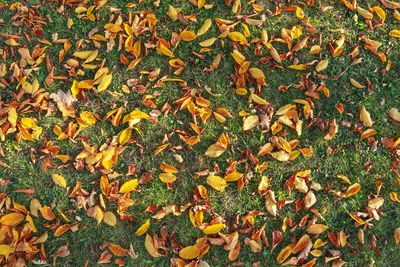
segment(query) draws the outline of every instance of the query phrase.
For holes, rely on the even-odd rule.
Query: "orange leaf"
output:
[[[51,221],[55,219],[56,218],[54,213],[51,208],[47,206],[42,206],[44,207],[39,207],[39,210],[44,219],[49,220],[47,221]]]
[[[184,248],[179,251],[179,256],[183,259],[190,260],[196,258],[200,255],[200,249],[198,247],[194,246],[189,246]]]
[[[278,264],[279,263],[283,263],[290,255],[292,251],[292,246],[290,245],[288,246],[287,246],[281,250],[277,257]]]
[[[24,220],[25,216],[24,215],[20,213],[14,212],[15,213],[10,213],[5,215],[0,219],[0,223],[4,225],[11,226],[17,225]]]
[[[183,41],[187,41],[188,42],[192,41],[197,38],[196,34],[191,31],[185,31],[187,30],[180,32],[180,36]]]

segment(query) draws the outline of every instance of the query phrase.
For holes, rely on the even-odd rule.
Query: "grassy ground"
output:
[[[203,96],[212,101],[212,107],[226,107],[234,117],[223,124],[213,120],[206,122],[200,144],[175,152],[183,157],[184,163],[175,161],[172,152],[167,150],[156,156],[153,151],[161,144],[165,134],[172,134],[176,129],[187,130],[191,117],[185,109],[175,115],[161,116],[157,124],[142,122],[140,128],[143,136],[134,133],[134,138],[145,148],[142,156],[135,144],[129,143],[113,168],[118,173],[125,174],[132,163],[137,165],[137,178],[146,171],[153,171],[154,179],[132,196],[136,203],[126,211],[134,219],[129,222],[118,222],[116,226],[98,225],[81,209],[69,215],[81,217],[78,232],[68,232],[57,238],[51,232],[46,243],[46,252],[51,255],[62,245],[68,244],[72,255],[57,260],[57,266],[82,266],[87,260],[94,267],[101,254],[100,247],[104,241],[116,243],[126,248],[131,244],[139,255],[138,259],[124,258],[127,266],[168,266],[171,257],[178,256],[170,250],[169,256],[153,259],[144,248],[144,237],[135,237],[135,230],[151,216],[143,212],[150,203],[161,207],[171,204],[182,205],[192,201],[194,186],[201,184],[207,187],[212,210],[204,216],[207,222],[213,213],[218,214],[230,222],[252,210],[265,211],[264,199],[255,193],[262,174],[272,179],[271,188],[279,200],[300,198],[304,195],[296,191],[289,194],[285,187],[286,180],[297,171],[311,169],[313,180],[322,185],[322,190],[315,192],[317,199],[314,208],[319,211],[327,209],[322,222],[333,232],[345,231],[349,237],[347,242],[358,250],[352,251],[349,246],[339,249],[347,266],[367,266],[372,258],[377,266],[396,266],[400,261],[399,247],[395,243],[393,232],[400,224],[399,204],[389,200],[389,193],[399,191],[396,174],[389,168],[394,154],[380,141],[383,137],[396,139],[399,135],[399,128],[388,120],[387,112],[390,108],[399,107],[399,40],[388,35],[388,31],[400,26],[389,9],[385,9],[387,14],[386,25],[371,31],[359,14],[357,23],[354,19],[355,11],[351,11],[338,1],[322,1],[324,6],[333,6],[329,11],[323,12],[317,7],[302,7],[309,21],[322,36],[323,50],[319,55],[309,55],[305,49],[295,55],[301,63],[329,57],[331,63],[325,72],[327,80],[310,70],[309,78],[314,82],[323,82],[330,90],[330,96],[314,100],[314,116],[323,120],[336,119],[338,125],[349,121],[353,127],[347,128],[342,126],[332,142],[324,140],[327,130],[322,131],[317,127],[304,128],[300,138],[289,129],[287,140],[299,138],[301,147],[312,146],[315,154],[309,158],[300,157],[293,161],[280,162],[266,156],[259,159],[269,162],[269,167],[261,174],[256,173],[242,191],[231,185],[223,192],[218,192],[207,185],[205,178],[195,179],[194,173],[206,169],[211,170],[216,162],[223,171],[229,166],[227,160],[231,157],[236,160],[244,156],[238,151],[249,149],[256,155],[258,148],[267,142],[271,135],[256,129],[247,134],[242,131],[243,119],[237,114],[242,110],[250,111],[248,97],[234,94],[235,85],[229,77],[233,72],[233,61],[229,55],[233,43],[227,39],[225,49],[219,45],[201,61],[190,53],[201,49],[197,42],[181,42],[175,52],[175,56],[185,60],[187,67],[179,77],[186,80],[189,86],[201,90]],[[65,127],[68,123],[59,112],[47,118],[44,114],[24,114],[30,117],[35,116],[43,130],[40,140],[34,142],[24,141],[16,142],[11,134],[1,143],[5,156],[2,160],[10,168],[0,168],[0,178],[11,181],[10,185],[0,188],[17,202],[29,206],[31,199],[38,198],[43,205],[52,205],[64,211],[75,209],[64,188],[55,187],[50,176],[55,172],[64,176],[72,188],[78,180],[86,190],[100,193],[99,184],[100,172],[76,171],[71,162],[66,168],[42,171],[40,153],[37,162],[33,163],[29,154],[31,149],[35,150],[42,146],[44,140],[53,140],[63,154],[69,154],[74,159],[82,149],[82,143],[71,140],[57,140],[52,130],[55,124]],[[135,70],[129,72],[120,62],[120,54],[116,49],[106,52],[104,43],[99,55],[113,75],[113,80],[107,91],[101,94],[92,92],[87,95],[88,101],[75,103],[78,112],[89,111],[103,117],[111,109],[124,105],[128,111],[138,108],[147,112],[152,111],[140,102],[142,95],[134,92],[127,94],[121,90],[128,79],[139,77],[141,69],[150,71],[160,68],[160,77],[170,72],[167,57],[158,55],[153,48]],[[44,37],[33,37],[30,44],[23,37],[20,43],[32,49],[39,39],[50,40],[56,32],[59,39],[67,38],[73,42],[86,37],[95,26],[101,31],[110,18],[110,7],[121,8],[121,15],[126,20],[128,12],[124,1],[109,2],[94,13],[99,17],[96,21],[80,20],[72,8],[66,7],[63,14],[57,13],[60,3],[53,2],[27,1],[24,5],[31,7],[38,5],[37,11],[49,22],[43,27]],[[181,12],[187,15],[195,13],[197,22],[189,22],[186,28],[196,31],[207,18],[221,18],[235,20],[235,16],[223,1],[214,1],[211,9],[198,9],[188,1],[161,1],[159,8],[151,1],[144,1],[131,11],[151,9],[159,21],[156,27],[158,36],[169,40],[172,32],[180,32],[184,27],[179,21],[173,22],[166,14],[169,5],[182,8]],[[265,73],[267,84],[262,87],[262,96],[276,109],[297,99],[305,99],[304,92],[293,85],[299,82],[301,73],[290,69],[272,68],[270,64],[253,63]],[[377,180],[384,183],[381,193],[385,200],[382,210],[382,218],[365,231],[365,245],[360,245],[357,237],[358,229],[347,212],[363,211],[370,195],[374,193]],[[193,244],[203,233],[191,225],[188,213],[178,216],[170,215],[159,221],[153,219],[148,233],[158,233],[162,225],[176,234],[176,240],[183,247]],[[264,248],[261,253],[253,253],[244,243],[245,235],[241,235],[242,249],[238,261],[247,266],[259,261],[262,266],[279,266],[275,258],[282,248],[305,233],[305,229],[297,229],[293,232],[284,233],[284,241],[273,251]],[[393,64],[391,71],[385,75],[380,72],[387,65],[370,52],[361,48],[362,64],[350,66],[352,60],[347,56],[353,46],[363,44],[357,39],[363,34],[382,43],[380,51],[384,51]],[[251,38],[259,37],[262,28],[267,29],[270,36],[279,37],[282,28],[291,28],[300,22],[293,12],[284,12],[278,16],[267,16],[262,27],[250,26]],[[273,230],[281,228],[283,218],[287,217],[296,222],[311,212],[304,209],[295,214],[295,206],[291,204],[280,208],[278,218],[268,215],[257,217],[255,221],[256,229],[267,223],[266,232],[269,239]],[[78,136],[85,138],[90,145],[101,145],[126,127],[113,127],[109,121],[99,120],[96,124],[83,130]],[[377,149],[373,151],[366,140],[360,140],[360,133],[353,131],[354,124],[359,122],[359,105],[365,106],[375,122],[373,127],[377,132]],[[166,102],[171,103],[181,97],[182,89],[174,83],[168,83],[165,88],[148,87],[146,94],[161,93],[154,102],[160,107]],[[235,153],[228,151],[216,159],[205,158],[204,152],[224,132],[229,134]],[[56,81],[50,86],[43,82],[49,72],[43,63],[31,75],[30,79],[37,78],[47,92],[53,93],[71,88],[71,80]],[[362,185],[361,191],[353,197],[342,199],[335,197],[332,191],[345,188],[336,174],[345,174],[353,183],[358,182]],[[179,169],[178,179],[170,191],[158,178],[161,162],[170,163]],[[212,266],[229,266],[228,252],[219,246],[213,246],[203,259]],[[6,22],[15,14],[6,7],[0,10],[1,17],[0,34],[20,34],[28,30]],[[339,39],[339,27],[345,33],[347,41],[343,55],[335,58],[330,55],[327,42]],[[67,75],[64,67],[56,61],[61,45],[53,44],[47,49],[58,75]],[[362,82],[365,76],[376,86],[374,91],[353,88],[349,82],[350,77]],[[218,68],[209,75],[202,71],[211,64],[213,58],[221,50],[225,54]],[[12,100],[16,83],[1,90],[1,101],[7,103]],[[260,58],[244,47],[241,52],[254,63]],[[377,246],[381,251],[380,255],[374,252],[369,244],[373,234],[377,237]],[[219,32],[215,25],[200,40],[217,36]],[[31,196],[13,191],[33,187],[37,192]],[[242,0],[242,14],[250,14],[253,8]],[[337,102],[344,103],[345,112],[342,116],[335,108]],[[172,145],[182,144],[176,133],[169,139]],[[364,7],[380,5],[376,0],[359,3]],[[43,219],[35,218],[39,232],[43,232]],[[287,51],[285,44],[273,43],[278,51]],[[81,79],[93,77],[95,71],[86,71]],[[221,96],[213,97],[204,90],[208,87]],[[4,62],[7,66],[18,59],[9,56]],[[71,29],[67,28],[67,18],[72,18],[74,24]],[[324,256],[317,260],[317,266],[325,266]],[[284,92],[277,90],[280,85],[291,86]],[[368,161],[374,164],[367,173],[365,165]],[[268,3],[266,7],[272,11],[276,4]],[[110,209],[116,211],[116,203],[110,203]],[[325,152],[334,147],[334,151],[330,156]],[[330,243],[323,250],[335,249]],[[339,79],[331,78],[343,72]],[[293,63],[284,61],[285,67]],[[319,238],[327,239],[325,233]],[[13,1],[2,1],[11,5]],[[0,36],[2,44],[6,38]],[[263,56],[269,56],[264,49]]]

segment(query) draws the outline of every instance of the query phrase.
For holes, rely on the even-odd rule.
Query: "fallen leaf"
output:
[[[222,178],[218,176],[208,176],[207,180],[207,184],[209,185],[216,190],[223,192],[227,186],[227,182]]]
[[[194,246],[187,246],[189,247],[182,248],[179,252],[179,256],[183,259],[189,260],[197,258],[200,254],[200,249],[198,247]]]
[[[61,188],[66,188],[67,186],[66,180],[65,179],[62,175],[56,174],[52,174],[52,178],[54,183],[58,186],[63,187]]]
[[[150,219],[149,219],[137,229],[135,233],[136,236],[141,236],[147,232],[150,226]]]

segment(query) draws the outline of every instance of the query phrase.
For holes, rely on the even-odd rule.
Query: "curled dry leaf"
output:
[[[400,245],[400,227],[399,227],[395,229],[394,234],[394,239],[396,244],[399,245]]]
[[[292,252],[292,245],[287,245],[289,246],[284,247],[279,253],[277,257],[277,261],[278,263],[282,263],[289,257]]]

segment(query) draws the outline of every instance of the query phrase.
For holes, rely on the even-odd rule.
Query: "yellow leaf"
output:
[[[219,191],[223,192],[227,186],[227,181],[222,178],[218,176],[208,176],[207,180],[207,184],[211,186],[213,188]]]
[[[70,29],[71,29],[71,28],[73,25],[74,24],[72,19],[70,18],[68,18],[67,21],[67,28]]]
[[[97,223],[97,225],[99,225],[103,219],[104,218],[104,214],[103,211],[100,206],[99,207],[98,205],[93,208],[93,213],[92,217],[96,219]]]
[[[72,96],[75,98],[76,98],[76,97],[79,93],[78,81],[74,80],[73,81],[71,88],[70,88]]]
[[[309,54],[319,54],[317,53],[321,52],[322,49],[321,48],[319,45],[313,45],[310,49]]]
[[[194,246],[189,246],[184,248],[183,248],[179,251],[179,255],[182,259],[189,260],[196,258],[200,255],[200,249],[198,247]]]
[[[172,51],[168,49],[169,48],[164,45],[162,43],[160,46],[160,50],[162,54],[168,57],[174,57],[174,53],[172,53]]]
[[[359,83],[359,82],[352,78],[350,78],[350,82],[352,85],[354,87],[358,89],[362,89],[366,87],[365,86]]]
[[[242,45],[244,45],[248,43],[247,40],[246,35],[245,37],[242,33],[238,32],[230,32],[228,36],[232,41],[237,42]]]
[[[295,13],[297,18],[302,19],[303,19],[305,15],[304,12],[300,7],[296,6],[296,8]]]
[[[265,76],[262,70],[258,68],[250,68],[249,71],[252,77],[258,80],[259,79],[263,79],[264,81],[265,77]]]
[[[54,236],[57,237],[58,237],[67,232],[70,228],[71,227],[67,224],[66,224],[59,226],[54,233]]]
[[[99,51],[97,50],[93,50],[95,51],[92,51],[83,63],[83,64],[92,62],[94,60],[97,58]]]
[[[295,187],[299,192],[303,193],[307,193],[308,189],[308,187],[305,181],[305,179],[297,177],[295,177]]]
[[[226,149],[222,148],[221,147],[216,145],[217,144],[212,144],[212,145],[208,147],[207,152],[206,150],[205,154],[207,157],[216,158],[223,154],[224,153]]]
[[[166,173],[161,173],[159,176],[160,180],[165,183],[172,183],[177,179],[176,177],[173,173],[169,173],[170,172]]]
[[[237,64],[242,65],[243,63],[246,59],[244,55],[237,50],[235,48],[231,54],[231,55],[234,59]]]
[[[10,107],[8,111],[8,118],[7,118],[10,123],[12,127],[16,127],[18,116],[17,112],[15,108],[16,107]]]
[[[400,30],[398,30],[394,29],[396,30],[391,30],[389,33],[389,35],[393,37],[400,38]]]
[[[148,234],[146,234],[145,243],[145,247],[148,252],[152,258],[153,257],[156,258],[161,256],[161,255],[157,250],[155,247],[153,238]]]
[[[230,182],[237,181],[243,177],[243,174],[238,172],[233,172],[224,177],[224,179],[228,182]]]
[[[7,257],[14,252],[14,249],[10,246],[5,244],[1,244],[3,245],[0,245],[0,255]]]
[[[112,75],[111,73],[102,77],[100,82],[97,88],[98,92],[102,92],[107,89],[110,84],[111,84],[112,80]]]
[[[59,186],[65,188],[67,187],[67,184],[65,178],[61,175],[57,174],[53,173],[55,174],[52,174],[52,178],[54,183]]]
[[[105,211],[104,217],[103,219],[105,223],[111,226],[115,226],[117,222],[117,218],[116,217],[112,212],[108,211],[106,213]]]
[[[373,18],[373,14],[367,10],[362,8],[358,6],[357,8],[357,12],[363,17],[366,19],[371,20]]]
[[[82,128],[86,128],[96,123],[96,119],[92,113],[90,112],[84,111],[80,113],[79,118],[77,118],[77,120],[79,124]]]
[[[0,224],[6,225],[8,226],[12,226],[17,225],[24,220],[25,216],[23,214],[16,212],[11,213],[7,214],[0,218]]]
[[[25,128],[32,129],[37,127],[37,124],[35,119],[29,118],[21,118],[21,122],[23,127]]]
[[[178,16],[179,11],[174,7],[170,5],[169,4],[168,12],[167,10],[167,15],[174,21],[176,21]]]
[[[274,60],[275,61],[278,63],[281,63],[282,61],[278,52],[272,45],[271,43],[267,43],[267,46],[266,44],[269,53]]]
[[[400,122],[400,113],[398,109],[396,108],[391,108],[389,111],[389,115],[391,118],[392,119],[396,121],[396,122]]]
[[[360,120],[363,124],[364,126],[368,127],[372,127],[373,123],[372,119],[371,118],[370,114],[363,105],[362,107],[361,105],[360,114]]]
[[[243,29],[244,34],[246,37],[250,37],[251,33],[249,27],[245,24],[243,23],[241,24]]]
[[[119,143],[122,145],[126,144],[131,137],[132,129],[129,127],[127,128],[122,131],[121,132],[119,136]]]
[[[102,151],[101,156],[101,162],[104,168],[109,169],[111,169],[112,168],[114,163],[113,158],[116,152],[116,148],[113,146],[109,146],[108,148]]]
[[[91,50],[89,51],[79,51],[74,53],[73,56],[77,57],[81,59],[87,59],[94,51],[95,50]]]
[[[384,10],[380,7],[379,6],[375,6],[371,8],[378,16],[382,21],[383,22],[386,18],[386,14]]]
[[[195,38],[196,40],[196,34],[191,31],[189,31],[185,30],[180,33],[180,36],[183,41],[185,41],[189,42],[194,40]]]
[[[136,109],[130,113],[123,118],[123,123],[126,123],[128,121],[132,121],[139,120],[140,122],[140,119],[145,119],[150,117],[149,115],[137,109]]]
[[[213,37],[215,38],[210,38],[203,41],[198,44],[203,47],[208,47],[213,45],[217,39],[218,38]]]
[[[247,94],[247,90],[244,88],[237,88],[236,90],[235,88],[235,93],[239,95],[242,95],[243,96]]]
[[[316,67],[316,71],[319,72],[323,71],[324,70],[328,67],[329,63],[329,61],[330,60],[327,59],[319,61]]]
[[[133,47],[133,53],[136,58],[138,58],[140,56],[141,50],[141,45],[140,41],[136,41]]]
[[[384,198],[382,197],[379,197],[372,199],[368,201],[368,206],[373,209],[377,209],[381,207],[384,203]]]
[[[309,67],[307,65],[303,64],[295,64],[288,66],[288,68],[296,70],[305,70]]]
[[[337,177],[343,181],[348,184],[352,184],[351,183],[348,177],[342,174],[338,174]]]
[[[274,152],[270,153],[272,157],[278,160],[279,161],[288,161],[289,159],[289,154],[282,150],[281,150],[277,152]]]
[[[256,103],[260,105],[268,105],[269,103],[265,100],[259,96],[253,93],[251,95],[252,100]]]
[[[135,233],[136,236],[141,236],[147,232],[149,228],[151,223],[150,224],[150,219],[148,219],[145,223],[140,226]]]
[[[311,234],[315,234],[316,235],[321,233],[327,230],[328,228],[328,226],[321,224],[314,224],[310,225],[307,229],[307,232]]]
[[[154,153],[156,154],[154,155],[157,155],[167,148],[169,145],[168,143],[166,144],[161,145],[156,148]]]
[[[206,20],[203,25],[198,29],[200,30],[198,30],[196,35],[199,36],[203,35],[204,34],[208,31],[212,24],[212,23],[211,19],[206,19]]]
[[[203,233],[207,235],[211,235],[219,233],[221,230],[225,228],[225,224],[221,223],[216,224],[210,225],[203,229]]]
[[[139,184],[139,183],[138,179],[133,179],[124,183],[120,188],[119,192],[123,194],[123,193],[127,193],[132,191],[136,189]]]
[[[252,129],[258,125],[259,121],[259,117],[256,115],[253,115],[249,116],[244,120],[243,131],[247,131]]]

